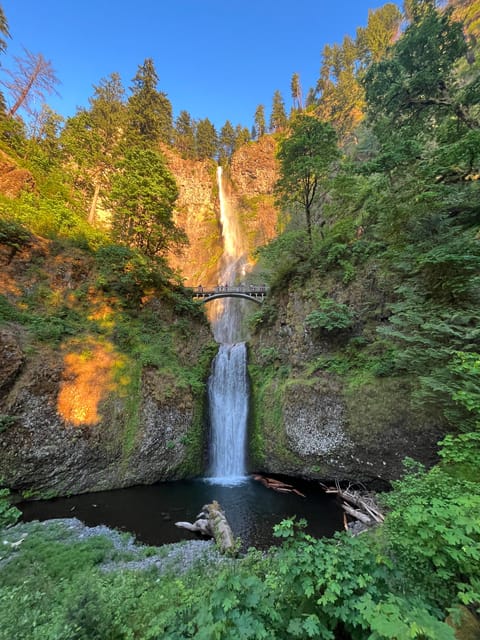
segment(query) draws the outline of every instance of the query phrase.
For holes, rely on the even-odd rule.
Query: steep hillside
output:
[[[3,222],[0,261],[2,276],[0,287],[0,441],[1,445],[0,476],[8,486],[25,495],[44,493],[62,494],[105,489],[194,475],[202,471],[204,385],[214,348],[206,321],[180,290],[176,291],[134,251],[109,244],[93,252],[33,236],[15,224]]]

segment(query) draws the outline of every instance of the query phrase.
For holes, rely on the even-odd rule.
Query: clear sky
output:
[[[58,87],[61,97],[49,96],[47,103],[64,116],[73,115],[79,106],[88,107],[88,99],[93,93],[92,86],[113,72],[119,73],[127,89],[138,67],[147,58],[153,58],[160,79],[158,88],[169,96],[176,117],[181,110],[186,110],[196,119],[208,117],[219,130],[226,120],[251,128],[257,104],[264,104],[268,119],[275,90],[281,90],[288,110],[290,106],[290,83],[293,73],[299,73],[304,95],[318,80],[323,45],[340,42],[346,34],[355,36],[356,28],[367,24],[368,9],[382,6],[387,1],[365,0],[132,0],[0,0],[10,28],[7,52],[1,59],[2,67],[13,66],[13,56],[22,54],[22,46],[50,60],[62,85]]]

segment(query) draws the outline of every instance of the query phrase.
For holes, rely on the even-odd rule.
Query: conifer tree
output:
[[[300,82],[300,78],[298,73],[294,73],[291,80],[291,93],[293,105],[293,111],[303,111],[303,104],[302,91]]]
[[[257,139],[266,134],[266,127],[265,110],[264,106],[261,104],[257,106],[254,117],[254,126],[255,136]]]
[[[243,145],[247,143],[251,140],[251,136],[248,128],[237,125],[235,128],[235,146],[234,150],[238,149]]]
[[[132,93],[128,101],[128,138],[131,143],[147,144],[153,146],[160,141],[167,144],[171,144],[173,128],[172,107],[165,93],[157,91],[157,87],[159,79],[152,59],[148,58],[139,66],[131,88]]]
[[[364,103],[364,91],[357,78],[356,70],[358,63],[358,50],[355,43],[350,37],[346,36],[341,45],[325,46],[322,55],[322,63],[319,78],[316,89],[318,97],[316,101],[315,113],[321,119],[332,123],[336,130],[341,141],[346,141],[363,117]]]
[[[6,38],[10,36],[8,24],[3,8],[0,5],[0,34]],[[7,45],[6,40],[2,37],[0,37],[0,54],[6,51]]]
[[[231,158],[232,155],[235,148],[236,140],[236,136],[235,131],[232,125],[228,119],[223,126],[220,132],[219,141],[219,161],[225,160]]]
[[[279,90],[276,90],[273,97],[272,106],[272,110],[270,120],[270,127],[269,125],[270,132],[276,132],[280,131],[286,127],[287,123],[287,117],[285,109],[285,104],[282,96]]]
[[[196,154],[195,145],[195,126],[190,115],[187,111],[182,110],[176,120],[174,132],[174,144],[177,149],[184,158],[189,159],[194,159]]]
[[[214,126],[208,118],[204,118],[198,122],[196,130],[196,149],[198,159],[216,158],[218,153],[218,137]]]
[[[358,56],[366,67],[373,62],[378,62],[384,57],[389,46],[393,44],[399,33],[400,26],[402,21],[402,15],[396,4],[389,3],[376,10],[369,10],[367,27],[357,29],[356,45],[358,50]]]

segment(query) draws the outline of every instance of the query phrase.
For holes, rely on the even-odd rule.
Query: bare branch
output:
[[[7,88],[10,93],[13,100],[13,105],[8,112],[9,117],[15,115],[18,110],[22,107],[30,116],[33,112],[32,104],[36,99],[41,102],[45,102],[45,94],[54,94],[59,95],[55,87],[60,82],[57,77],[50,61],[46,60],[42,54],[34,54],[24,48],[25,57],[15,57],[16,68],[13,70],[5,70],[10,79],[1,81],[1,84]]]

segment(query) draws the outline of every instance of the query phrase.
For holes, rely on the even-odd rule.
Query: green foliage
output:
[[[98,267],[97,285],[107,293],[119,296],[129,308],[139,308],[143,296],[154,288],[158,293],[166,290],[172,273],[165,263],[158,260],[153,262],[137,250],[121,245],[108,244],[102,247],[96,252],[95,257]]]
[[[159,79],[152,58],[146,58],[144,63],[138,66],[137,72],[133,80],[132,93],[127,102],[127,138],[130,145],[147,146],[153,149],[161,141],[168,144],[171,142],[173,130],[172,119],[172,106],[166,94],[157,90]]]
[[[183,231],[176,226],[173,217],[173,208],[178,195],[178,190],[174,179],[168,170],[162,156],[153,150],[131,147],[117,166],[121,170],[113,177],[109,200],[113,210],[114,237],[119,241],[136,247],[151,258],[164,254],[170,249],[186,243],[186,237]]]
[[[17,250],[26,245],[28,245],[31,239],[31,234],[26,228],[26,227],[14,220],[4,218],[0,218],[0,244],[4,244],[10,247],[14,250]]]
[[[417,466],[416,470],[394,486],[395,490],[383,498],[391,510],[387,520],[385,534],[388,540],[394,560],[402,566],[405,578],[421,594],[431,593],[431,589],[435,589],[435,598],[440,607],[448,607],[454,602],[479,605],[480,599],[479,587],[480,547],[480,499],[476,483],[453,477],[442,468],[437,467],[428,472]],[[448,459],[450,455],[448,444],[444,454]]]
[[[22,513],[15,507],[10,504],[10,491],[5,488],[0,488],[0,530],[12,525],[16,523]]]
[[[320,298],[319,303],[319,309],[314,311],[307,316],[305,321],[308,327],[315,330],[323,330],[329,332],[333,332],[351,328],[354,322],[355,316],[353,310],[343,303],[339,303],[331,298]]]
[[[312,238],[313,209],[325,196],[332,165],[339,155],[336,143],[336,133],[331,125],[308,115],[298,114],[291,123],[289,135],[281,140],[277,154],[280,164],[280,177],[276,184],[276,190],[280,203],[284,206],[299,205],[305,213],[307,233]]]

